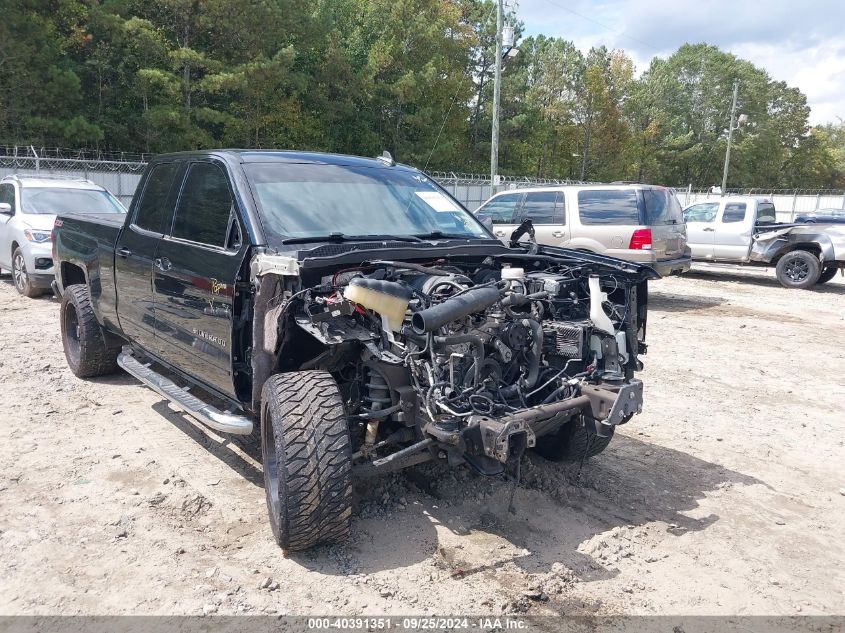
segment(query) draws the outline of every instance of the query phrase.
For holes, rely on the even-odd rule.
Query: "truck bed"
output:
[[[123,225],[126,219],[126,215],[121,213],[107,213],[105,214],[66,214],[59,216],[62,220],[64,225],[64,220],[71,220],[88,224],[95,224],[113,227],[119,230]]]
[[[56,278],[61,292],[70,283],[88,283],[90,290],[91,300],[96,312],[102,317],[105,326],[115,331],[120,331],[116,310],[117,302],[114,271],[115,257],[115,245],[119,234],[126,220],[126,214],[69,214],[59,216],[56,221],[56,226],[62,229],[54,232],[54,260],[61,263],[62,268],[71,263],[86,272],[87,278],[81,280],[62,270],[57,270]]]

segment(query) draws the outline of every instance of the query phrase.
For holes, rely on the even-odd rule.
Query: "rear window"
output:
[[[758,209],[757,224],[772,224],[777,223],[776,213],[774,205],[771,203],[758,203]]]
[[[645,211],[645,224],[650,225],[673,224],[678,224],[684,221],[682,208],[678,202],[676,197],[671,190],[663,188],[648,188],[643,190],[643,195]]]
[[[637,225],[641,224],[637,193],[632,188],[623,190],[583,190],[578,192],[579,216],[583,225]]]

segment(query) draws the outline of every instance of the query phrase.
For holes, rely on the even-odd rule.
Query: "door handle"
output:
[[[167,271],[171,269],[172,265],[168,258],[164,257],[165,258],[157,258],[154,260],[154,264],[159,270],[163,271]]]
[[[126,258],[132,255],[132,251],[129,249],[125,247],[120,247],[122,248],[117,249],[116,254],[122,258]]]
[[[495,231],[495,234],[499,237],[503,237],[505,236],[505,232],[503,231]]]
[[[553,237],[558,238],[563,238],[564,236],[563,232],[559,231],[554,231],[552,234]]]
[[[703,228],[702,230],[705,232],[713,232],[716,230],[712,228]]]

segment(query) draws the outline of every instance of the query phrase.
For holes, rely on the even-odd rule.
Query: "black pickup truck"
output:
[[[394,163],[388,155],[374,159],[312,153],[230,150],[162,155],[150,161],[124,223],[112,216],[59,216],[54,227],[55,290],[62,296],[60,324],[67,363],[79,378],[124,370],[215,431],[260,437],[270,523],[278,544],[287,551],[344,539],[350,529],[352,476],[369,476],[433,460],[468,466],[488,476],[517,471],[525,449],[553,460],[582,459],[603,451],[616,428],[642,409],[642,383],[634,377],[645,349],[647,280],[658,277],[649,267],[606,257],[538,245],[532,240],[505,245],[423,172]]]

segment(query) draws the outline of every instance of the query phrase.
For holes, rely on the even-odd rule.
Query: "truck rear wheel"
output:
[[[821,269],[819,259],[813,254],[804,250],[794,250],[782,256],[776,266],[776,276],[781,285],[787,288],[809,289],[817,283],[820,277]]]
[[[62,298],[60,313],[60,321],[62,341],[67,362],[72,372],[79,378],[86,378],[114,373],[117,369],[117,357],[121,347],[113,343],[97,321],[90,299],[88,289],[85,285],[75,284],[67,287]]]
[[[821,273],[818,280],[817,284],[822,284],[832,280],[836,275],[839,269],[831,266],[824,269]]]
[[[262,391],[261,420],[262,454],[266,497],[271,526],[277,542],[285,551],[302,551],[321,543],[343,542],[349,535],[352,509],[351,448],[345,409],[340,391],[334,378],[326,371],[301,371],[274,375],[267,380]]]
[[[589,418],[579,416],[562,426],[557,432],[543,436],[537,438],[534,451],[542,457],[549,460],[558,462],[565,461],[578,461],[584,458],[592,457],[604,451],[612,439],[612,435],[608,437],[601,437],[587,430],[585,422],[591,422]]]

